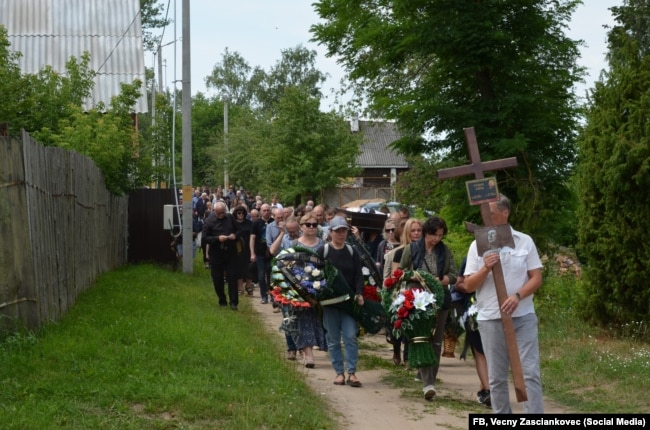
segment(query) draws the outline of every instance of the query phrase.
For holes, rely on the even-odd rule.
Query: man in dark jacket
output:
[[[211,270],[211,275],[214,287],[219,300],[219,305],[223,307],[227,306],[228,302],[225,293],[225,288],[224,277],[226,277],[228,285],[228,295],[230,299],[230,307],[234,310],[238,310],[238,292],[236,276],[236,263],[237,251],[236,246],[235,223],[224,202],[217,202],[212,213],[208,217],[204,223],[202,234],[205,238],[207,244]]]

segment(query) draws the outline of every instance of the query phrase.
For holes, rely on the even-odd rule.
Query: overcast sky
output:
[[[325,49],[310,41],[309,27],[318,21],[318,17],[312,6],[313,0],[240,0],[234,1],[192,0],[190,17],[191,39],[191,64],[192,72],[191,83],[192,93],[202,92],[210,96],[215,95],[214,90],[206,90],[205,77],[210,74],[216,63],[220,62],[226,47],[231,52],[238,52],[252,67],[259,66],[268,71],[281,57],[281,51],[301,45],[318,52],[316,68],[331,76],[324,85],[323,93],[327,96],[332,88],[336,88],[343,74],[341,67],[337,65],[335,59],[325,57]],[[609,7],[622,4],[622,0],[585,0],[575,13],[570,26],[569,36],[575,39],[582,39],[588,44],[583,50],[579,64],[586,67],[589,74],[586,84],[578,89],[578,95],[582,96],[587,88],[591,88],[594,81],[605,66],[606,40],[607,31],[602,25],[611,25],[613,21]],[[182,43],[178,42],[175,49],[173,44],[163,47],[163,57],[167,62],[162,76],[166,86],[171,86],[174,78],[178,81],[182,80]],[[182,0],[169,0],[171,5],[170,18],[176,20],[176,28],[172,25],[166,29],[163,44],[174,41],[174,31],[179,40],[182,35]],[[145,60],[147,67],[154,67],[154,57],[150,53]],[[331,97],[325,100],[324,105],[328,106],[333,102]],[[174,2],[177,10],[175,18],[173,11]],[[174,56],[178,64],[174,70]],[[177,88],[183,87],[179,82]]]

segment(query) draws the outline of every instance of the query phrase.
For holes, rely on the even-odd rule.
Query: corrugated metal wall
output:
[[[6,27],[12,51],[18,51],[23,54],[18,63],[23,73],[35,74],[46,65],[51,65],[57,72],[64,72],[66,63],[74,56],[78,58],[87,50],[91,55],[90,68],[96,72],[95,84],[91,98],[85,107],[90,108],[100,101],[108,105],[112,96],[120,94],[120,83],[132,83],[135,78],[145,83],[145,68],[139,0],[0,0],[0,23]],[[136,107],[136,113],[148,112],[146,96],[142,96]]]

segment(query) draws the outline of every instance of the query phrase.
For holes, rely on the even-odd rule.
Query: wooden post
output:
[[[446,179],[473,174],[476,179],[484,179],[484,172],[504,169],[517,166],[516,157],[485,162],[481,162],[474,127],[464,129],[466,141],[471,163],[470,165],[438,170],[438,179]],[[527,395],[520,358],[518,351],[515,332],[511,316],[501,311],[501,317],[504,330],[517,401],[522,402],[527,400]],[[507,294],[502,267],[500,261],[492,268],[498,300],[500,307],[507,298]],[[489,203],[482,203],[480,207],[482,219],[485,226],[492,226]]]

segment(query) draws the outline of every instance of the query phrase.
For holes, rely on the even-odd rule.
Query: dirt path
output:
[[[362,388],[332,385],[335,376],[326,353],[315,350],[315,369],[306,369],[301,362],[296,362],[297,370],[305,374],[314,391],[327,398],[334,410],[339,412],[338,420],[342,429],[351,428],[390,429],[398,428],[421,429],[443,428],[452,429],[468,429],[468,413],[490,413],[491,410],[480,406],[476,401],[478,382],[471,354],[466,362],[457,358],[443,358],[439,372],[436,397],[432,402],[428,402],[419,394],[417,398],[413,397],[413,393],[421,393],[421,383],[414,381],[415,372],[404,370],[404,380],[413,385],[406,388],[394,388],[382,381],[382,377],[390,372],[384,369],[374,370],[364,370],[361,365],[357,373],[363,384]],[[262,305],[256,290],[254,296],[249,298],[253,308],[257,311],[271,332],[284,339],[283,335],[278,329],[281,319],[281,313],[272,313],[272,305]],[[376,355],[390,361],[392,357],[392,348],[381,335],[366,335],[359,341],[363,344],[370,344],[373,348],[360,348],[360,356],[370,354]],[[562,413],[570,411],[546,399],[545,408],[546,413]],[[511,400],[514,412],[520,414],[523,410],[521,404],[517,403],[511,386]],[[406,396],[401,395],[404,391],[408,392]]]

